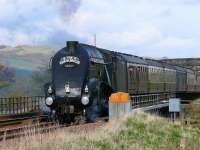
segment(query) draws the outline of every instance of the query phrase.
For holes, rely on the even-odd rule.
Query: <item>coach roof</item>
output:
[[[146,58],[145,60],[148,64],[150,66],[162,67],[163,69],[163,64],[156,60]]]
[[[132,55],[125,54],[121,53],[116,53],[123,58],[123,59],[129,63],[133,63],[147,65],[147,62],[141,57],[136,56]]]

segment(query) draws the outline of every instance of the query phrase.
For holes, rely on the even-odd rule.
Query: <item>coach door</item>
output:
[[[128,89],[129,93],[133,94],[137,94],[139,91],[139,81],[140,83],[139,77],[140,79],[139,75],[138,66],[136,64],[132,64],[128,63],[127,65],[128,69]]]
[[[127,89],[127,71],[126,62],[121,59],[122,58],[117,58],[116,61],[115,65],[116,64],[115,68],[116,72],[116,90],[118,91],[125,92],[129,91]]]

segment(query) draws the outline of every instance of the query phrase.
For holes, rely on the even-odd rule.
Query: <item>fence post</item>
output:
[[[119,93],[115,93],[110,96],[109,101],[109,119],[118,118],[123,115],[129,113],[131,110],[131,105],[130,98],[128,93],[118,92]]]

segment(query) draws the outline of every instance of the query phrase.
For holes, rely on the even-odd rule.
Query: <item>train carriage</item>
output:
[[[126,61],[127,73],[127,84],[128,90],[127,92],[131,94],[139,94],[143,93],[143,94],[148,92],[148,66],[146,62],[143,58],[135,56],[130,55],[120,54],[124,59]]]
[[[191,69],[187,68],[186,71],[187,69],[187,92],[191,92],[195,91],[196,81],[196,77],[195,72]]]
[[[167,64],[163,64],[164,66],[164,76],[165,88],[165,92],[174,92],[175,94],[176,88],[176,72],[175,68],[171,65]]]
[[[147,59],[146,60],[147,64],[148,62],[148,92],[151,93],[160,93],[164,92],[164,85],[165,85],[163,80],[164,76],[164,69],[163,64],[155,60]]]
[[[187,70],[185,68],[178,66],[174,66],[174,67],[176,70],[176,89],[177,93],[182,93],[186,91],[187,87]]]
[[[127,71],[126,62],[122,56],[117,53],[112,54],[116,57],[115,58],[113,61],[113,72],[115,72],[114,76],[115,84],[115,91],[127,92],[128,91],[127,84],[127,77],[126,73]]]

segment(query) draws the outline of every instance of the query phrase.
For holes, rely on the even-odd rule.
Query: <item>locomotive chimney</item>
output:
[[[70,55],[76,54],[75,53],[78,43],[78,41],[67,41],[67,47]]]

